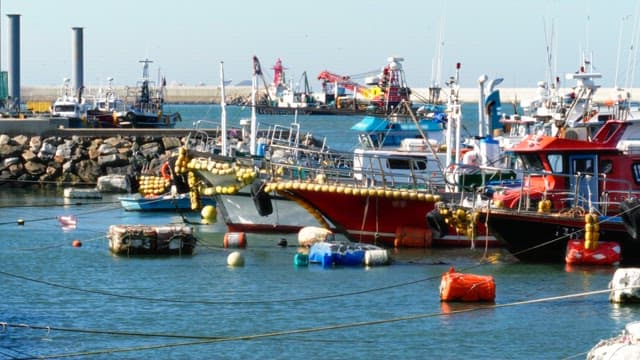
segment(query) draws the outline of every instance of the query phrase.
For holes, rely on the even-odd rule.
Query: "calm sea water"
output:
[[[607,293],[555,299],[550,298],[606,290],[615,269],[607,267],[567,267],[561,264],[546,265],[517,263],[502,250],[462,249],[393,250],[394,264],[385,267],[323,269],[319,266],[297,267],[292,263],[297,248],[276,246],[281,237],[294,244],[296,236],[247,234],[248,248],[240,250],[245,259],[245,267],[227,267],[227,256],[234,250],[223,248],[224,225],[193,225],[199,242],[194,255],[178,257],[118,257],[109,253],[106,232],[111,224],[153,224],[183,223],[181,214],[153,214],[122,211],[116,196],[105,196],[101,201],[64,202],[61,189],[0,189],[0,285],[0,321],[9,325],[0,328],[0,359],[75,356],[79,358],[228,359],[356,358],[459,359],[549,359],[582,358],[601,339],[617,335],[627,322],[640,320],[638,306],[609,304]],[[494,276],[497,289],[495,307],[479,303],[440,303],[439,286],[442,273],[453,267],[462,272]],[[300,117],[301,127],[347,146],[352,118]],[[220,108],[207,106],[175,106],[183,115],[183,125],[208,116],[216,120]],[[55,217],[74,214],[78,219],[77,229],[64,231]],[[249,113],[249,109],[229,108],[230,123]],[[185,215],[188,221],[199,223],[198,213]],[[81,240],[82,247],[71,247],[72,240]],[[263,123],[277,118],[260,118]]]

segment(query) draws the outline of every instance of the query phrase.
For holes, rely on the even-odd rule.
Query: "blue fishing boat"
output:
[[[192,211],[190,195],[188,193],[172,195],[173,194],[157,195],[152,195],[142,196],[140,193],[136,194],[118,197],[123,208],[128,211]],[[215,206],[216,202],[214,197],[203,196],[199,199],[203,207],[208,205]]]

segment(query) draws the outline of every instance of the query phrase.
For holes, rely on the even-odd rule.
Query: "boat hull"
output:
[[[562,216],[529,212],[516,212],[508,210],[491,209],[488,215],[485,209],[479,213],[480,222],[488,221],[490,232],[519,260],[527,262],[550,263],[564,263],[566,259],[567,244],[570,239],[583,239],[585,224],[583,215],[569,216]],[[622,221],[618,218],[612,218],[600,217],[600,231],[599,242],[614,241],[620,243],[622,256],[621,264],[640,264],[640,242],[630,237]]]
[[[216,195],[216,201],[219,212],[222,216],[229,232],[266,233],[297,233],[304,227],[312,225],[334,229],[333,225],[329,224],[325,219],[318,218],[319,214],[312,214],[307,212],[293,201],[281,197],[271,196],[270,199],[274,211],[270,214],[265,216],[261,216],[253,199],[249,193],[242,191],[233,195]]]
[[[172,197],[168,196],[152,197],[147,198],[138,196],[124,196],[119,198],[122,206],[126,211],[191,211],[191,201],[189,196]],[[203,207],[208,205],[215,206],[217,201],[212,197],[201,197],[200,200]]]
[[[316,211],[331,222],[336,227],[336,231],[343,233],[352,241],[370,243],[389,247],[396,246],[397,235],[405,229],[409,229],[415,233],[423,233],[430,238],[431,232],[425,216],[435,208],[435,201],[411,195],[408,191],[394,191],[383,196],[376,196],[330,191],[315,191],[315,186],[311,189],[294,189],[278,190],[278,194],[294,199],[304,208]],[[481,235],[471,239],[467,236],[456,234],[455,230],[447,229],[447,235],[435,238],[430,241],[425,241],[423,247],[457,247],[472,246],[480,244],[492,247],[500,246],[498,242],[493,236]],[[453,194],[445,194],[445,196],[456,196]],[[446,203],[448,199],[440,198]],[[485,234],[481,230],[478,234]]]

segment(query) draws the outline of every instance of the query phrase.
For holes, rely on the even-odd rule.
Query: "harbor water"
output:
[[[229,249],[222,246],[226,229],[219,219],[215,224],[203,224],[198,213],[147,213],[123,211],[115,195],[106,195],[100,200],[64,200],[63,189],[20,189],[4,186],[0,188],[0,285],[0,359],[57,358],[108,359],[289,359],[303,357],[313,359],[368,359],[387,358],[430,359],[581,359],[599,340],[617,335],[628,322],[640,320],[638,306],[610,304],[606,290],[616,268],[612,267],[569,267],[563,264],[528,264],[517,262],[503,249],[486,249],[480,242],[473,248],[443,249],[391,249],[393,264],[388,266],[323,268],[319,265],[295,266],[296,235],[246,234],[246,249]],[[198,242],[193,256],[141,257],[114,256],[110,253],[106,236],[110,224],[178,224],[191,223]],[[461,272],[494,276],[496,287],[495,303],[441,303],[439,293],[441,276],[452,267]],[[358,118],[334,116],[299,116],[301,130],[327,139],[329,146],[345,150],[352,147],[357,137],[348,130]],[[181,127],[190,128],[197,119],[219,120],[220,107],[205,105],[172,105],[170,110],[182,112]],[[238,126],[240,118],[249,117],[249,108],[227,107],[230,126]],[[288,125],[294,117],[260,116],[260,123]],[[77,219],[76,229],[63,229],[57,217],[73,214]],[[245,261],[242,267],[227,266],[228,255],[239,250]],[[472,133],[476,106],[465,107],[467,127]],[[277,245],[286,238],[288,247]],[[71,246],[78,239],[83,246]]]

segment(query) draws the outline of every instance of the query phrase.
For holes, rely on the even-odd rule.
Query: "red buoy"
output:
[[[225,248],[246,248],[246,237],[244,232],[229,232],[224,234],[224,239],[223,244]]]
[[[621,258],[621,249],[619,243],[615,242],[616,241],[599,242],[597,248],[592,250],[585,248],[583,240],[568,240],[565,260],[568,265],[615,265],[619,263]]]
[[[81,247],[82,245],[81,241],[79,240],[73,240],[72,242],[72,246],[75,247]]]

